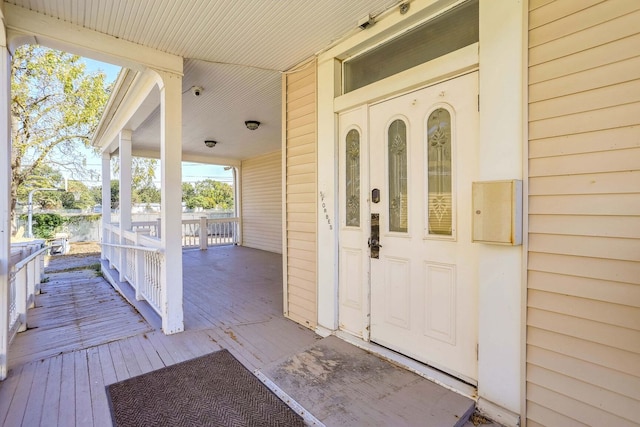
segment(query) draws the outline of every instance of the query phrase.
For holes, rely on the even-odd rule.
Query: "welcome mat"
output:
[[[304,426],[303,419],[276,396],[226,350],[222,350],[198,358],[173,365],[113,384],[106,386],[114,425],[120,427],[137,426]]]

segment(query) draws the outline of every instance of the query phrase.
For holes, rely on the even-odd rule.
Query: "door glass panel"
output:
[[[428,176],[428,226],[429,234],[452,236],[452,184],[451,139],[451,116],[448,110],[440,108],[431,113],[428,119],[427,126],[428,148],[427,152]]]
[[[360,135],[357,130],[353,129],[347,133],[345,146],[346,154],[345,159],[346,193],[346,226],[360,227]]]
[[[388,162],[389,214],[389,231],[398,232],[408,232],[408,215],[407,172],[407,152],[406,125],[404,121],[399,119],[390,124],[388,131]]]

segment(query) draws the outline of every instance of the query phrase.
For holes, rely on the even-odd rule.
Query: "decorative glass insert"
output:
[[[427,153],[428,175],[428,228],[429,234],[452,236],[452,171],[451,148],[451,115],[449,111],[443,108],[439,108],[431,113],[427,122],[427,140],[428,148]]]
[[[405,122],[399,119],[391,123],[388,129],[388,177],[389,199],[389,231],[396,232],[408,232],[408,204],[407,181],[408,177],[407,166],[407,134]]]
[[[360,55],[354,57],[344,62],[343,73],[343,93],[347,93],[447,54],[477,42],[479,38],[479,0],[471,0],[461,4],[413,29]]]
[[[345,193],[346,197],[346,226],[360,227],[360,134],[357,130],[353,129],[347,133],[346,137],[345,152],[346,150],[345,163],[346,189]]]

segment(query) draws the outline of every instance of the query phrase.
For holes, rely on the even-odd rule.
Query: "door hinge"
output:
[[[479,344],[477,344],[476,347],[476,360],[479,361]]]
[[[480,96],[478,93],[477,98],[477,110],[479,113],[480,109]]]

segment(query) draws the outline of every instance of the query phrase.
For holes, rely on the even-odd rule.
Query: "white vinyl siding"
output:
[[[640,391],[640,25],[640,2],[633,0],[530,0],[529,5],[529,236],[527,315],[527,425],[607,425],[624,426],[639,425]]]
[[[286,255],[284,272],[285,280],[285,289],[287,293],[285,315],[295,321],[310,328],[315,328],[317,321],[317,295],[316,232],[317,228],[316,213],[317,188],[316,157],[317,135],[316,94],[316,63],[313,61],[301,67],[299,71],[287,73],[283,78],[284,91],[283,110],[285,141],[285,210]]]
[[[281,168],[282,166],[281,151],[272,153],[243,161],[241,169],[242,173],[241,179],[242,187],[242,204],[243,246],[264,250],[277,253],[282,253],[282,188],[281,180],[282,176]]]

